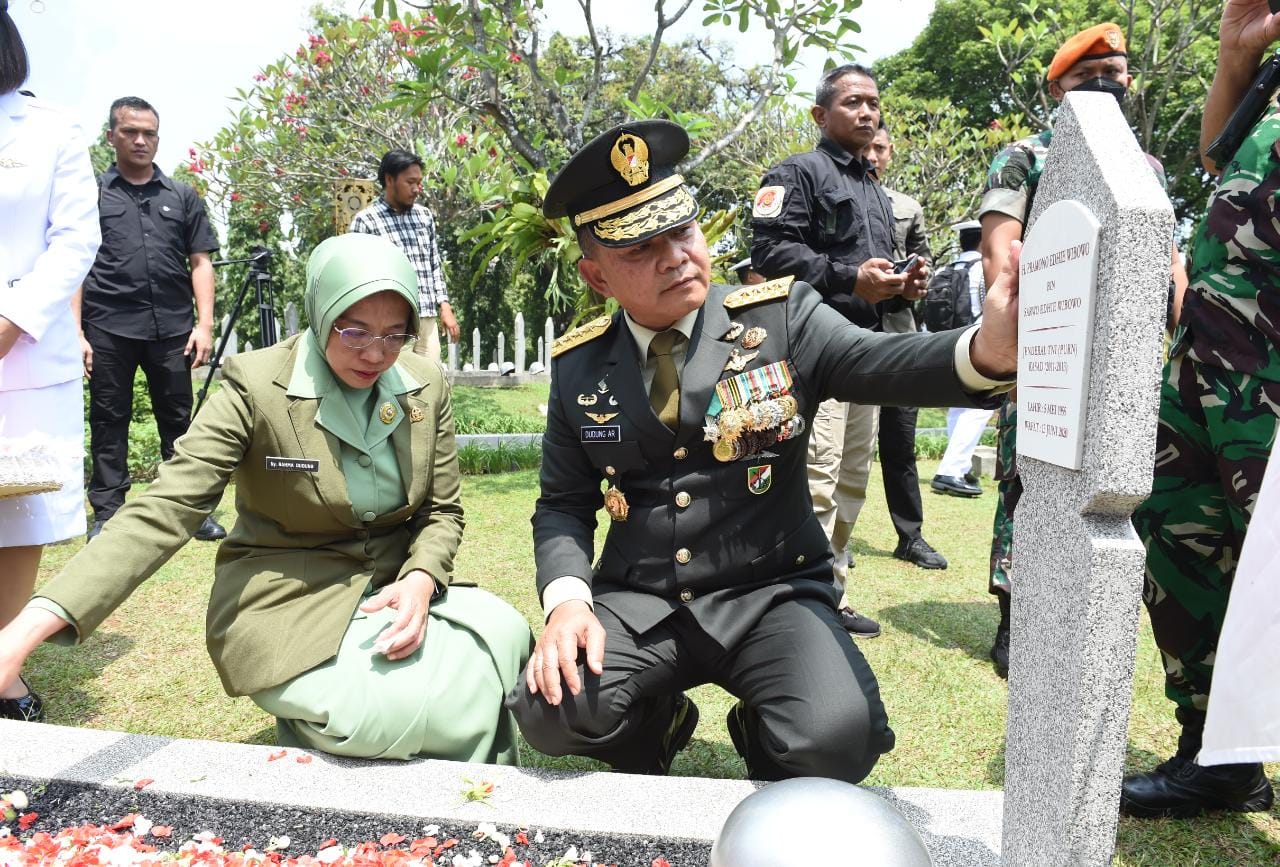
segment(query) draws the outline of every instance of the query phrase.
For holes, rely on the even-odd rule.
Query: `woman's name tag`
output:
[[[266,464],[266,469],[280,471],[297,471],[314,473],[319,471],[321,463],[317,460],[268,456],[265,458]]]

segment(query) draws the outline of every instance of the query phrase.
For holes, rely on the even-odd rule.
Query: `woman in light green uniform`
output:
[[[218,550],[207,618],[207,648],[229,695],[247,695],[278,720],[279,742],[347,756],[402,759],[419,756],[514,765],[518,760],[514,725],[501,702],[520,674],[532,643],[528,624],[512,607],[477,587],[448,587],[463,524],[449,387],[439,364],[401,350],[416,328],[416,274],[402,253],[382,237],[353,234],[329,239],[317,247],[308,263],[305,304],[310,330],[270,348],[234,357],[223,367],[224,381],[144,494],[129,502],[0,634],[0,689],[16,680],[22,661],[43,639],[71,643],[82,640],[190,538],[234,478],[237,522]]]

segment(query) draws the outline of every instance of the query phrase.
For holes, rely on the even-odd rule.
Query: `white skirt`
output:
[[[68,382],[39,388],[0,391],[0,440],[8,441],[34,437],[57,458],[57,476],[63,487],[57,491],[0,500],[0,547],[40,545],[68,539],[86,533],[86,517],[84,499],[84,435],[83,384],[81,378]]]

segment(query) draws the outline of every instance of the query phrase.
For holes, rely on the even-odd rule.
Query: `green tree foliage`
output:
[[[400,102],[416,111],[447,103],[466,113],[476,128],[502,138],[517,158],[517,181],[503,191],[503,201],[466,237],[479,245],[479,258],[506,258],[535,267],[549,279],[545,287],[553,308],[592,312],[593,300],[572,268],[579,251],[567,224],[543,219],[540,210],[549,172],[594,135],[627,118],[668,117],[689,129],[694,150],[681,169],[697,188],[707,212],[703,226],[714,234],[734,229],[740,203],[754,191],[760,173],[742,170],[753,162],[734,158],[734,142],[778,105],[795,84],[787,70],[803,45],[827,50],[833,60],[849,57],[858,48],[846,38],[859,30],[851,15],[861,0],[702,0],[701,10],[705,27],[746,31],[755,19],[771,33],[771,54],[762,65],[741,71],[710,39],[671,45],[668,30],[695,6],[693,0],[658,0],[653,6],[656,19],[651,37],[637,40],[617,39],[596,27],[592,0],[579,2],[587,35],[577,40],[543,33],[542,0],[451,0],[420,5],[386,2],[374,6],[394,18],[407,4],[425,11],[421,19],[409,18],[416,79],[400,84]]]
[[[883,104],[883,115],[890,131],[895,152],[883,182],[917,199],[921,204],[935,261],[941,265],[958,252],[956,233],[949,227],[955,222],[975,217],[990,155],[1007,141],[1029,134],[1029,130],[1019,125],[1016,117],[990,121],[984,125],[973,123],[967,111],[943,98],[921,99],[897,93],[888,93]]]
[[[1171,197],[1180,217],[1196,217],[1208,196],[1206,180],[1198,165],[1198,117],[1215,63],[1217,3],[1209,0],[1067,0],[1052,5],[1035,0],[940,0],[926,27],[909,48],[875,64],[883,92],[925,99],[943,98],[964,112],[969,122],[980,127],[1018,114],[1032,130],[1051,126],[1055,106],[1044,77],[1055,50],[1072,33],[1104,21],[1114,21],[1125,31],[1131,72],[1136,76],[1124,109],[1142,148],[1162,161],[1169,176]]]

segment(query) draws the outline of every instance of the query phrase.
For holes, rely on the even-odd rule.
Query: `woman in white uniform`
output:
[[[71,300],[93,262],[100,242],[96,186],[85,142],[70,119],[54,107],[18,92],[29,71],[25,47],[8,10],[9,0],[0,0],[0,448],[13,453],[35,443],[56,459],[62,488],[56,492],[0,499],[0,627],[9,622],[26,603],[35,582],[43,545],[84,534],[82,366],[78,330],[72,315]],[[44,714],[40,700],[21,679],[0,694],[0,717],[39,721]]]

